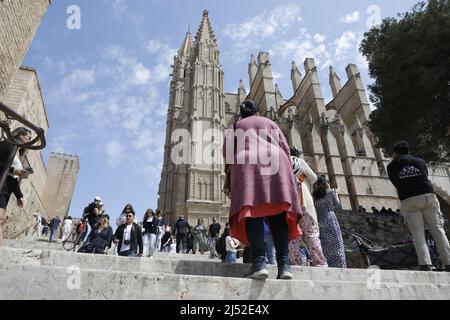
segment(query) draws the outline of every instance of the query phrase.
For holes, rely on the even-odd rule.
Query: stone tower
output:
[[[43,200],[47,213],[50,218],[57,216],[61,218],[67,216],[74,190],[79,169],[79,160],[78,156],[56,153],[51,153],[47,168],[47,179],[43,196]]]
[[[164,161],[159,192],[159,200],[158,205],[163,211],[167,221],[174,222],[177,216],[181,214],[186,215],[191,224],[201,217],[208,223],[214,216],[218,218],[222,215],[227,215],[227,210],[223,206],[224,196],[221,192],[223,181],[221,158],[221,147],[225,125],[224,104],[224,73],[220,65],[218,45],[208,15],[208,11],[204,10],[201,24],[193,41],[188,31],[178,54],[174,59],[173,74],[171,84],[167,123],[167,130]],[[171,160],[174,154],[185,158],[182,164],[176,164]],[[177,132],[185,132],[190,137],[183,137]],[[185,146],[184,150],[180,150],[181,146]]]

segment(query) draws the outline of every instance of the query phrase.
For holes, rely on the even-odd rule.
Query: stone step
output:
[[[62,242],[54,242],[50,243],[47,241],[40,241],[18,240],[5,240],[4,246],[8,248],[19,248],[23,249],[44,250],[49,250],[69,252],[74,252],[72,251],[66,251],[63,247]],[[179,259],[181,255],[186,260],[194,260],[207,261],[211,260],[216,261],[220,260],[217,258],[211,259],[208,252],[203,255],[199,254],[180,254],[159,252],[155,252],[154,258],[155,257],[171,259]],[[242,259],[238,259],[238,262],[242,263]],[[109,252],[113,252],[112,248]],[[77,250],[80,248],[77,246]]]
[[[0,268],[0,299],[23,299],[110,300],[217,300],[297,300],[342,299],[348,300],[361,299],[367,300],[384,299],[411,299],[424,300],[431,299],[448,300],[450,296],[450,286],[446,284],[429,283],[431,284],[397,285],[383,282],[370,286],[365,282],[354,281],[350,282],[345,281],[293,280],[289,281],[268,279],[264,281],[247,279],[220,277],[184,275],[164,273],[150,273],[96,270],[84,268],[80,269],[54,266],[23,264],[23,265],[5,264],[1,263]]]
[[[14,265],[54,266],[66,268],[72,266],[94,270],[148,273],[159,273],[225,277],[244,278],[251,267],[247,264],[231,264],[212,261],[204,261],[183,259],[187,255],[174,255],[178,258],[132,258],[103,255],[81,254],[69,252],[46,250],[32,250],[12,248],[2,248],[0,252],[0,260],[3,264]],[[372,283],[377,282],[390,283],[394,285],[425,284],[441,284],[450,285],[450,273],[390,270],[360,269],[345,269],[302,267],[292,267],[294,279],[300,280],[356,282]],[[270,278],[276,278],[277,268],[269,265]]]

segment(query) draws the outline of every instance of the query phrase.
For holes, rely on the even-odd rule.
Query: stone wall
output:
[[[342,211],[336,213],[341,228],[347,231],[358,234],[372,241],[374,245],[381,247],[387,247],[405,240],[411,240],[412,238],[404,219],[401,215],[363,213],[348,211]],[[343,231],[343,236],[346,249],[347,261],[348,267],[355,268],[364,268],[365,266],[362,256],[355,246],[357,244],[352,242],[353,238],[347,235]],[[447,222],[444,226],[447,236],[450,240],[450,226]]]
[[[19,68],[28,49],[34,37],[42,19],[50,3],[50,0],[2,0],[0,3],[0,101],[5,94],[13,76]]]
[[[13,194],[6,210],[7,222],[4,229],[6,237],[11,238],[20,237],[26,234],[25,230],[33,223],[33,214],[38,209],[43,217],[48,218],[42,199],[47,176],[45,166],[42,158],[41,151],[28,150],[21,156],[21,160],[24,166],[33,168],[34,172],[29,179],[21,180],[21,188],[25,201],[25,205],[23,209],[18,208],[16,204],[16,199]],[[49,126],[38,78],[36,71],[33,69],[21,67],[14,75],[8,88],[7,92],[4,96],[4,103],[33,123],[47,131]],[[15,128],[21,125],[16,121],[13,121],[10,127]]]

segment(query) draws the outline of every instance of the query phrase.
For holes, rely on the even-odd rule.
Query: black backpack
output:
[[[225,242],[225,238],[223,237],[221,237],[217,239],[215,245],[216,252],[220,255],[223,255],[225,253],[226,249]]]

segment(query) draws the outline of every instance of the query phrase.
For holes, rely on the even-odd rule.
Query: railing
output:
[[[7,160],[3,169],[0,173],[0,190],[2,190],[10,169],[15,156],[19,148],[34,150],[40,150],[46,147],[45,133],[44,129],[38,127],[10,108],[1,102],[0,103],[0,111],[5,114],[6,119],[0,120],[1,136],[4,140],[9,142],[13,147],[10,153],[7,158]],[[36,133],[36,137],[28,143],[22,144],[15,140],[12,136],[10,125],[10,121],[12,121],[14,120],[20,123]],[[40,145],[34,145],[39,141],[40,141]]]

